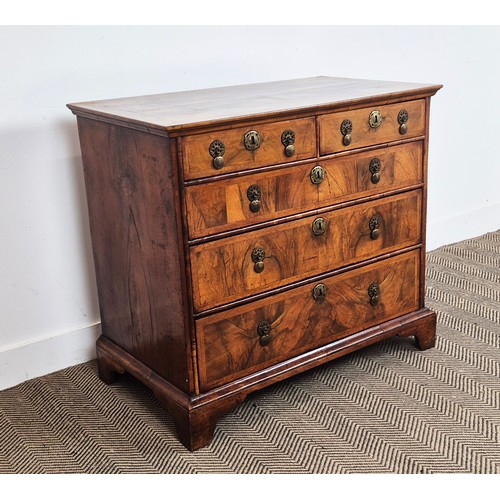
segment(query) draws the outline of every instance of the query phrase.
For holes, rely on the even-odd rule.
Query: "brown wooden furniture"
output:
[[[103,331],[97,345],[99,375],[108,384],[116,373],[129,372],[150,387],[172,415],[181,441],[191,451],[204,446],[211,440],[218,417],[234,408],[251,392],[393,335],[415,336],[421,349],[432,347],[435,341],[435,314],[424,306],[426,186],[430,97],[442,86],[317,77],[305,79],[67,105],[78,117]]]

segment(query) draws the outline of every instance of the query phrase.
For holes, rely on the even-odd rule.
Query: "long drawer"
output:
[[[414,185],[422,182],[422,142],[418,141],[391,147],[387,147],[368,152],[354,154],[350,156],[299,165],[233,179],[186,187],[186,208],[190,238],[193,239],[229,230],[235,229],[304,211],[312,210],[358,198],[377,194]]]
[[[196,324],[200,389],[206,390],[223,384],[356,332],[418,309],[419,251],[415,250],[398,256],[286,292],[198,320]],[[323,298],[315,298],[315,288],[324,286]]]
[[[193,298],[196,311],[201,311],[248,296],[341,267],[346,265],[419,243],[421,236],[421,210],[422,198],[421,191],[417,189],[409,192],[309,217],[248,233],[194,246],[190,249]]]

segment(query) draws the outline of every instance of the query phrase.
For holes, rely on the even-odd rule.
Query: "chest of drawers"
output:
[[[435,314],[424,306],[426,183],[430,98],[442,86],[318,77],[305,79],[72,104],[67,105],[77,116],[85,179],[103,334],[97,344],[99,377],[110,384],[118,373],[128,372],[147,385],[172,416],[179,438],[192,451],[210,443],[218,418],[242,402],[249,393],[393,335],[415,336],[421,350],[435,345]]]

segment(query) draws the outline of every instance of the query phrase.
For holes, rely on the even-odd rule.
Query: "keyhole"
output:
[[[381,111],[375,110],[370,113],[369,120],[370,127],[374,128],[378,128],[381,124],[382,120],[382,116],[380,112]]]
[[[314,287],[313,292],[313,296],[314,300],[318,301],[323,300],[326,296],[326,286],[323,284],[319,284]]]
[[[324,180],[326,171],[319,165],[317,165],[311,170],[310,175],[310,179],[313,184],[318,185]]]
[[[260,147],[260,137],[258,133],[258,132],[252,130],[247,132],[244,137],[244,144],[246,149],[251,151],[255,150]]]
[[[313,233],[317,236],[318,236],[324,233],[326,228],[326,224],[323,218],[318,218],[313,221],[312,228]]]

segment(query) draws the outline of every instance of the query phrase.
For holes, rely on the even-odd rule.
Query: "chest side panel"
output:
[[[183,272],[179,241],[177,197],[168,139],[80,117],[78,121],[84,169],[103,333],[108,338],[160,375],[187,392],[191,387],[188,347],[183,285]]]

